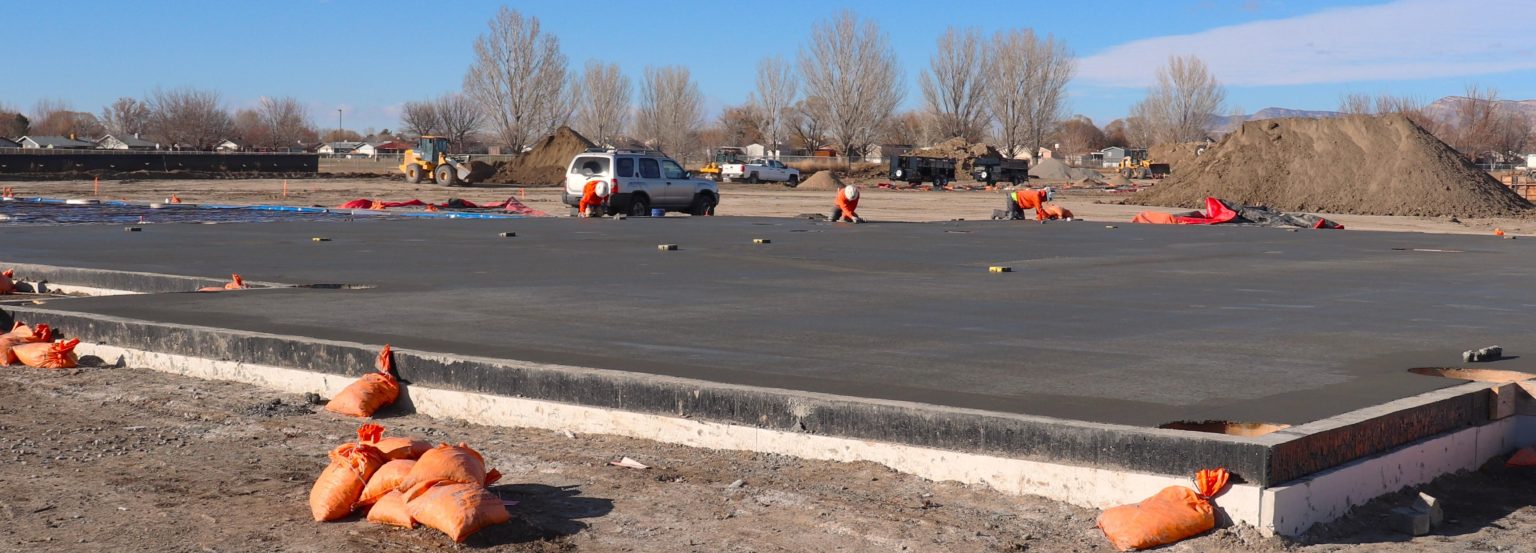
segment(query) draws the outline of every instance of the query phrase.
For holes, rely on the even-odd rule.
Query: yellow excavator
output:
[[[1126,178],[1147,179],[1160,179],[1170,174],[1170,165],[1165,163],[1152,163],[1145,149],[1128,149],[1125,157],[1120,160],[1118,168],[1120,173]]]
[[[440,185],[451,186],[473,184],[485,176],[463,156],[448,155],[449,138],[434,136],[420,136],[417,148],[405,150],[400,168],[408,182],[415,184],[425,179],[429,179]]]

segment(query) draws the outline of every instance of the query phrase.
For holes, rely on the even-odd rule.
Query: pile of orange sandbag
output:
[[[1170,486],[1151,497],[1137,504],[1114,507],[1103,512],[1096,523],[1115,548],[1121,551],[1139,550],[1175,543],[1213,529],[1215,525],[1215,507],[1210,501],[1226,487],[1230,476],[1225,468],[1199,470],[1195,478],[1197,489],[1180,486]]]
[[[213,286],[200,288],[197,292],[220,292],[228,290],[240,290],[250,288],[244,282],[242,277],[238,274],[231,274],[231,281],[221,286]]]
[[[325,409],[332,412],[361,418],[370,417],[378,410],[395,402],[398,398],[400,390],[399,383],[393,373],[394,366],[391,348],[387,343],[380,352],[375,365],[378,372],[367,374],[348,386],[326,404]]]
[[[368,522],[411,528],[420,523],[443,532],[456,542],[462,542],[480,529],[509,521],[510,515],[500,497],[485,488],[502,477],[495,469],[487,471],[480,454],[462,443],[457,446],[442,444],[432,447],[424,441],[408,438],[382,438],[383,427],[367,423],[358,429],[358,442],[340,445],[330,453],[331,463],[316,481],[308,499],[315,521],[331,521],[345,518],[357,509],[366,509]]]
[[[80,340],[76,339],[54,342],[52,330],[45,323],[31,327],[18,321],[10,331],[0,335],[0,365],[10,366],[18,362],[34,368],[75,368],[79,359],[73,351]]]

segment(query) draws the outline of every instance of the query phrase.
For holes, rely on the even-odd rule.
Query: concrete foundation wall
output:
[[[319,161],[317,154],[269,154],[190,152],[145,152],[89,151],[64,153],[57,151],[33,153],[17,153],[13,150],[6,153],[0,153],[0,174],[15,173],[61,173],[95,171],[118,172],[143,171],[161,172],[178,171],[308,173],[318,172]]]

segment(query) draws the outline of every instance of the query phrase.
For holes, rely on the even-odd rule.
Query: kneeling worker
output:
[[[1007,209],[1006,220],[1021,220],[1025,218],[1024,209],[1034,209],[1036,214],[1036,220],[1043,220],[1048,217],[1044,206],[1054,195],[1054,190],[1048,187],[1040,190],[1026,189],[1016,190],[1007,194],[1005,198]]]
[[[611,191],[609,182],[599,179],[592,179],[586,183],[578,207],[578,212],[581,217],[588,217],[601,216],[606,212],[605,208]]]
[[[845,219],[854,223],[860,223],[865,222],[856,212],[860,194],[857,186],[849,184],[843,187],[837,195],[831,218],[831,222],[839,222]]]

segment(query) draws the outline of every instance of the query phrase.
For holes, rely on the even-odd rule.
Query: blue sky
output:
[[[1157,66],[1170,54],[1200,54],[1228,86],[1228,105],[1250,112],[1269,106],[1333,110],[1344,92],[1389,93],[1431,99],[1459,93],[1469,82],[1496,87],[1506,99],[1536,98],[1536,35],[1514,22],[1530,11],[1527,0],[1401,0],[1397,1],[1215,0],[1106,1],[1094,3],[970,0],[963,2],[789,0],[767,3],[679,0],[647,2],[533,0],[506,4],[542,20],[546,31],[557,34],[574,70],[591,58],[618,63],[635,82],[646,65],[687,65],[714,109],[744,101],[753,87],[754,65],[760,58],[779,54],[791,60],[810,33],[810,24],[846,8],[878,22],[891,38],[909,82],[905,108],[922,104],[916,83],[937,38],[948,26],[976,27],[987,33],[1024,26],[1064,39],[1082,60],[1077,78],[1069,87],[1072,110],[1104,123],[1121,116],[1141,97]],[[295,96],[310,105],[320,127],[334,127],[338,107],[348,128],[396,128],[400,103],[458,90],[472,57],[472,42],[503,3],[490,1],[404,2],[377,0],[235,2],[81,1],[6,3],[9,43],[24,50],[7,54],[0,80],[0,104],[27,110],[40,98],[62,98],[79,110],[95,112],[118,96],[141,97],[154,87],[191,86],[219,90],[230,108],[251,106],[262,96]]]

